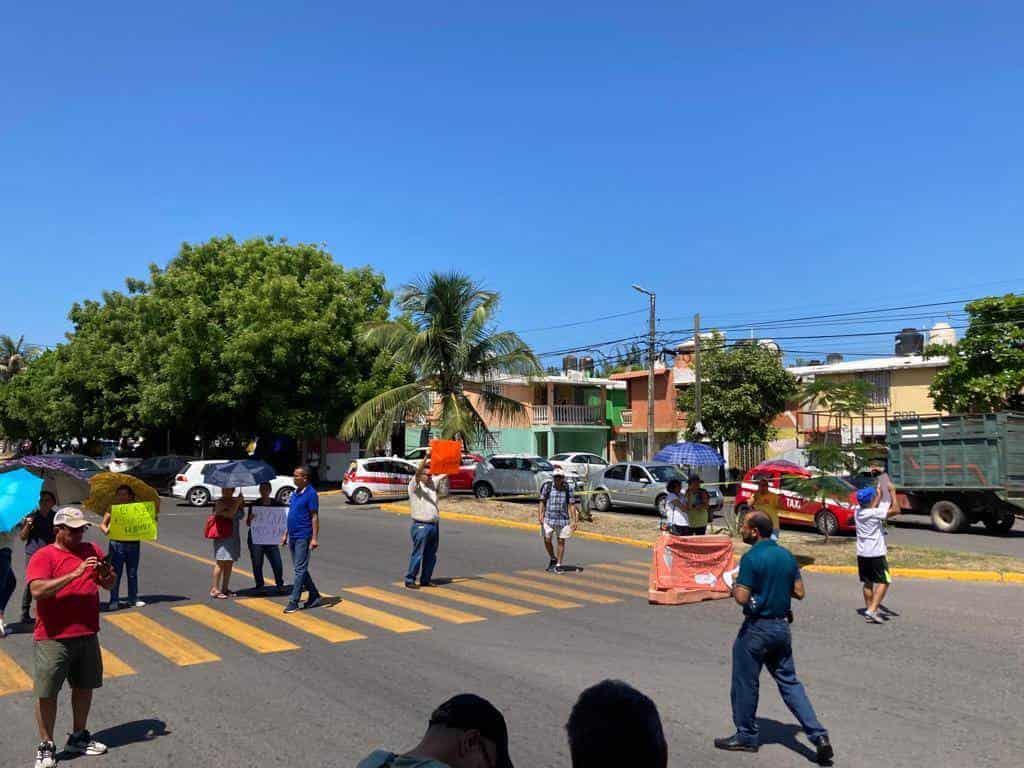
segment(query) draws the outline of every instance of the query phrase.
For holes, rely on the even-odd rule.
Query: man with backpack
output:
[[[578,501],[567,481],[563,469],[555,468],[552,483],[546,483],[541,490],[538,517],[544,542],[549,557],[548,572],[563,573],[563,560],[566,541],[578,525],[579,513]],[[557,540],[557,556],[555,545],[553,540]]]

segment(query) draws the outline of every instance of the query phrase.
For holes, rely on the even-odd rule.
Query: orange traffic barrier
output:
[[[676,605],[730,597],[730,591],[722,576],[734,567],[733,543],[728,536],[693,536],[685,537],[663,534],[653,546],[649,580],[649,603],[663,605]]]

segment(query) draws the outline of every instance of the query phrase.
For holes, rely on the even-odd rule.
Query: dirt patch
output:
[[[891,567],[941,569],[964,571],[993,571],[1024,573],[1024,560],[1010,556],[957,552],[927,548],[890,545],[888,557]],[[802,565],[856,566],[855,540],[853,536],[832,537],[827,541],[816,532],[785,529],[780,542],[791,551]],[[538,507],[536,502],[499,500],[479,500],[470,496],[452,496],[443,501],[442,512],[448,511],[533,524],[537,521]],[[611,512],[601,513],[594,511],[592,522],[581,522],[579,530],[652,542],[661,534],[658,529],[659,519],[653,512],[649,517]],[[742,554],[749,547],[736,538],[735,547],[737,554]]]

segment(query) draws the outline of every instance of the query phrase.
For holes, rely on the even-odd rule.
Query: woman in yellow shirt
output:
[[[780,527],[778,503],[778,495],[770,491],[767,477],[761,477],[758,482],[758,490],[752,498],[750,504],[752,508],[767,515],[771,521],[773,530],[770,538],[775,541],[779,541]]]

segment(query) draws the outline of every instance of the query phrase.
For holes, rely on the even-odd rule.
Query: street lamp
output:
[[[654,438],[654,400],[655,340],[656,294],[643,288],[639,285],[633,283],[632,288],[637,291],[648,296],[650,301],[648,353],[648,407],[646,453],[646,460],[651,461],[653,456]]]

